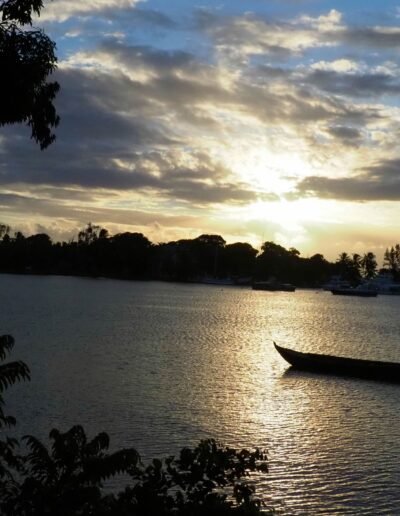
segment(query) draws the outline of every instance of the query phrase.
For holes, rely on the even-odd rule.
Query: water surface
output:
[[[215,437],[229,445],[268,448],[271,472],[259,480],[258,493],[277,504],[284,514],[353,514],[368,515],[400,513],[400,387],[390,384],[291,372],[273,347],[272,341],[301,350],[400,362],[400,297],[352,298],[334,296],[326,292],[307,290],[285,293],[254,291],[246,288],[117,281],[100,279],[0,275],[2,306],[0,317],[1,333],[11,333],[17,339],[13,357],[25,360],[31,366],[32,382],[14,387],[7,397],[9,413],[17,414],[19,434],[32,433],[44,438],[53,426],[64,430],[79,422],[92,434],[103,430],[109,433],[115,446],[135,446],[145,458],[173,453],[183,446],[196,444],[200,438]]]

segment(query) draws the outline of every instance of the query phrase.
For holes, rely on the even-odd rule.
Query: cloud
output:
[[[343,73],[327,70],[314,70],[305,76],[304,79],[307,83],[327,92],[339,95],[345,95],[351,98],[352,97],[362,96],[367,97],[388,94],[395,95],[400,92],[400,84],[399,77],[382,73]]]
[[[182,149],[183,143],[166,125],[150,123],[149,115],[160,110],[152,106],[152,99],[156,96],[161,99],[163,88],[156,94],[146,95],[141,87],[124,76],[113,77],[90,70],[67,70],[60,70],[60,81],[64,86],[62,95],[59,100],[62,123],[58,132],[58,141],[45,153],[38,153],[34,146],[21,155],[19,151],[22,137],[20,128],[10,131],[2,144],[2,153],[0,157],[0,185],[49,185],[61,187],[76,186],[94,190],[137,191],[148,192],[182,202],[203,205],[228,202],[237,203],[246,203],[256,198],[257,194],[246,185],[234,178],[230,170],[203,152]],[[173,101],[168,93],[168,102],[178,102],[179,94]]]
[[[123,9],[131,8],[144,0],[87,0],[83,1],[79,0],[54,0],[51,2],[47,3],[46,7],[42,12],[40,20],[45,21],[56,21],[61,22],[73,17],[96,15],[97,14],[106,11],[111,13]]]
[[[229,14],[229,3],[217,8],[197,9],[191,18],[187,10],[174,16],[173,9],[153,10],[151,2],[89,0],[85,2],[60,0],[47,5],[41,20],[56,36],[60,49],[60,66],[56,76],[63,88],[57,102],[61,118],[57,143],[42,154],[28,141],[29,131],[23,128],[2,128],[0,143],[0,180],[3,208],[9,214],[18,212],[35,216],[64,218],[70,224],[90,220],[120,224],[132,214],[142,226],[198,228],[199,218],[185,224],[190,210],[205,217],[207,227],[226,226],[234,233],[235,221],[216,217],[216,208],[243,209],[258,200],[275,202],[297,182],[297,187],[292,196],[357,201],[398,198],[398,180],[389,174],[389,163],[397,164],[396,138],[400,116],[395,97],[399,92],[398,46],[399,30],[393,26],[348,26],[345,14],[333,9],[317,15],[293,15],[281,20],[259,13]],[[360,168],[376,159],[376,168]],[[165,214],[179,218],[167,221]]]
[[[336,139],[340,140],[343,145],[348,146],[357,146],[360,144],[362,136],[362,132],[356,128],[343,126],[332,126],[327,128],[327,132]]]
[[[345,144],[358,145],[362,137],[361,127],[373,116],[366,107],[360,109],[344,101],[315,95],[295,83],[296,72],[270,67],[260,68],[248,77],[233,75],[223,67],[206,62],[188,51],[168,51],[142,45],[134,45],[111,40],[102,41],[94,52],[76,54],[61,65],[57,78],[63,86],[58,102],[62,120],[56,144],[43,154],[38,154],[32,146],[23,154],[18,152],[23,137],[20,130],[10,131],[4,142],[0,162],[3,171],[0,177],[1,185],[48,185],[59,188],[74,187],[106,191],[125,191],[144,192],[180,203],[191,203],[196,206],[228,203],[235,204],[250,203],[263,196],[270,201],[278,197],[240,179],[217,157],[218,153],[212,146],[208,149],[206,137],[214,146],[227,145],[232,138],[246,135],[234,134],[252,126],[255,130],[276,126],[277,135],[284,133],[290,127],[312,132],[316,122],[327,125],[326,133]],[[256,80],[267,75],[270,81]]]
[[[385,26],[381,27],[348,27],[342,30],[340,34],[340,39],[343,43],[357,47],[365,48],[366,47],[378,49],[394,49],[398,47],[400,43],[400,28],[396,26]]]
[[[336,40],[334,37],[330,43],[327,37],[321,38],[321,33],[332,30],[340,20],[340,16],[336,16],[336,11],[316,19],[310,18],[293,20],[284,22],[270,19],[264,19],[251,13],[238,16],[219,16],[212,12],[204,9],[196,11],[196,25],[199,30],[203,31],[212,39],[219,50],[235,57],[241,56],[263,54],[273,56],[289,57],[292,53],[296,54],[301,53],[306,49],[326,45],[335,44]]]
[[[400,159],[393,159],[391,160],[385,160],[372,166],[364,168],[359,174],[353,177],[331,178],[333,177],[313,176],[307,177],[300,182],[297,186],[297,193],[301,196],[315,196],[320,198],[359,202],[368,201],[396,201],[400,200]]]

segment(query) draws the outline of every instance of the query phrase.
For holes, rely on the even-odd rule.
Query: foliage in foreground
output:
[[[162,460],[156,458],[148,466],[144,466],[136,449],[122,449],[112,453],[108,452],[109,436],[102,432],[89,441],[83,428],[77,425],[64,433],[54,429],[50,433],[51,446],[50,450],[34,436],[23,437],[27,452],[23,455],[16,453],[17,440],[3,437],[0,441],[0,514],[7,516],[43,516],[47,515],[68,516],[204,516],[253,516],[273,513],[264,511],[261,502],[254,497],[254,488],[241,480],[253,472],[267,472],[266,454],[261,451],[236,450],[222,446],[212,439],[201,441],[195,449],[183,448],[177,457],[170,456]],[[21,361],[0,365],[0,394],[13,383],[22,379],[29,379],[29,369]],[[118,493],[103,492],[103,481],[122,473],[130,478],[128,485]],[[0,361],[4,359],[14,342],[11,336],[1,336],[0,341]],[[4,415],[0,404],[0,429],[15,424],[15,420]]]
[[[22,362],[18,361],[2,363],[11,351],[14,345],[14,339],[9,335],[4,335],[0,337],[0,438],[0,500],[2,500],[2,489],[4,485],[10,485],[13,481],[12,470],[16,470],[20,469],[20,458],[15,455],[14,451],[18,444],[16,439],[8,437],[3,438],[5,428],[14,426],[16,422],[14,417],[6,415],[3,410],[4,402],[2,394],[8,387],[21,380],[29,380],[29,368]]]
[[[5,0],[0,2],[0,68],[2,72],[2,78],[0,84],[0,96],[2,100],[0,108],[0,126],[18,123],[25,123],[31,128],[31,136],[40,146],[42,150],[46,148],[56,139],[52,131],[60,122],[53,102],[60,88],[58,82],[49,82],[48,78],[56,68],[57,59],[55,53],[55,43],[41,30],[31,28],[34,15],[39,15],[43,6],[43,0]]]

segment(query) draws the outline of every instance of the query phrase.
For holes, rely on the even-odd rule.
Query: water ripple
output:
[[[372,299],[342,299],[324,292],[298,291],[294,294],[257,292],[241,288],[215,288],[202,286],[60,278],[16,277],[2,275],[0,279],[1,291],[5,300],[0,316],[2,333],[11,333],[17,338],[16,355],[30,364],[32,371],[31,386],[18,385],[7,398],[10,412],[18,414],[20,434],[34,433],[44,438],[52,426],[67,427],[80,421],[91,432],[104,430],[110,433],[114,446],[136,446],[145,458],[172,453],[205,437],[216,437],[229,445],[268,448],[271,473],[256,478],[259,493],[286,515],[393,515],[399,513],[400,495],[400,397],[397,385],[292,372],[274,350],[272,340],[301,350],[385,360],[399,361],[400,298],[382,296]]]

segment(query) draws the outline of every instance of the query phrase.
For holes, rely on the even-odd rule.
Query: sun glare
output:
[[[275,223],[284,228],[289,230],[298,228],[302,224],[309,222],[318,223],[326,223],[336,221],[334,206],[328,203],[318,199],[302,199],[291,201],[284,199],[274,202],[265,202],[259,201],[248,206],[246,210],[248,218],[255,219],[264,220]]]
[[[297,152],[276,152],[272,151],[266,147],[247,147],[241,145],[227,155],[225,159],[227,164],[241,180],[246,182],[258,191],[273,194],[280,196],[292,190],[294,180],[314,174],[312,166]]]

